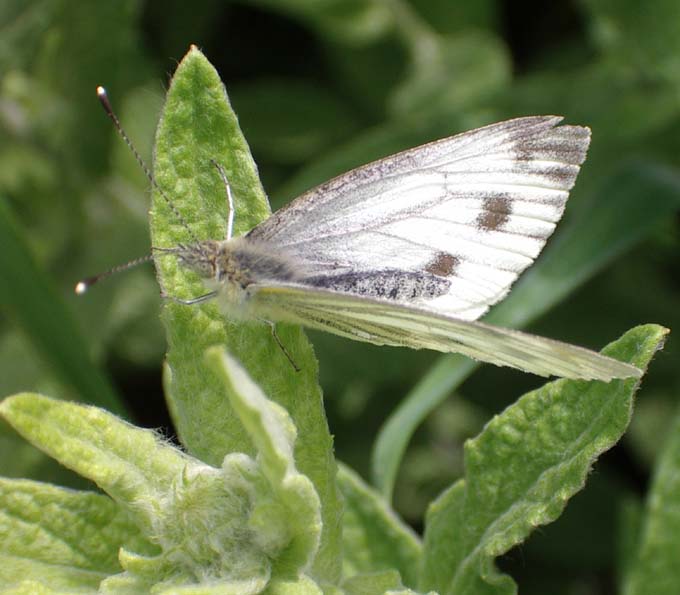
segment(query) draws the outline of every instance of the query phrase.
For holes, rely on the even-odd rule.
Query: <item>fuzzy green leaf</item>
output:
[[[306,575],[294,580],[274,580],[268,585],[264,595],[329,595],[329,593],[321,588],[312,580]]]
[[[401,590],[402,586],[399,573],[395,570],[384,570],[384,571],[360,574],[349,578],[343,582],[342,587],[344,592],[348,595],[382,595],[387,592],[393,590]]]
[[[279,325],[277,333],[301,371],[296,373],[273,338],[269,326],[260,322],[236,323],[225,318],[214,303],[190,307],[168,301],[162,315],[167,330],[169,347],[166,383],[169,405],[181,440],[191,453],[209,464],[218,465],[229,452],[254,453],[254,447],[238,417],[225,400],[221,381],[201,357],[206,348],[215,345],[224,345],[235,355],[258,385],[289,412],[297,428],[296,461],[299,469],[313,481],[322,503],[323,527],[321,550],[315,563],[314,576],[333,582],[339,578],[341,507],[335,481],[336,466],[317,379],[317,363],[309,343],[298,327]],[[169,208],[158,192],[154,193],[151,222],[153,246],[170,247],[193,241],[189,231],[198,238],[223,239],[225,235],[227,210],[224,184],[211,162],[215,160],[225,168],[235,198],[235,234],[244,233],[268,215],[269,209],[254,163],[216,71],[196,48],[192,48],[178,67],[170,87],[156,139],[155,175],[158,184],[172,201],[175,211]],[[160,284],[168,295],[186,298],[207,292],[196,275],[179,268],[175,258],[157,257]]]
[[[74,491],[32,481],[0,479],[0,593],[10,586],[37,593],[41,592],[39,586],[65,592],[88,590],[95,592],[101,580],[108,575],[119,571],[118,552],[121,546],[135,548],[141,551],[152,551],[149,544],[140,534],[128,515],[109,498],[99,494]]]
[[[24,437],[43,451],[77,473],[92,480],[118,502],[131,507],[141,500],[154,497],[159,490],[166,489],[182,472],[191,459],[178,450],[163,443],[158,435],[151,431],[139,429],[99,408],[55,400],[37,394],[23,393],[5,399],[0,405],[0,413]],[[141,509],[136,509],[141,518],[151,518]]]
[[[668,442],[660,457],[651,489],[647,499],[646,508],[639,534],[637,553],[631,561],[622,592],[626,595],[642,595],[650,592],[656,595],[677,594],[680,583],[680,568],[678,564],[678,555],[680,551],[680,412],[676,417]]]
[[[480,436],[467,442],[465,448],[466,476],[438,498],[429,508],[426,520],[424,559],[421,588],[434,589],[443,594],[487,593],[508,594],[516,592],[515,584],[509,576],[499,573],[493,563],[494,559],[525,539],[534,528],[555,520],[561,513],[570,497],[582,488],[594,460],[618,441],[628,425],[638,381],[630,379],[607,383],[566,380],[552,382],[526,395],[490,422]],[[662,344],[667,331],[655,324],[634,328],[602,351],[605,355],[626,361],[644,370]]]
[[[25,580],[19,584],[0,591],[4,595],[73,595],[73,586],[67,586],[63,589],[56,588],[56,589],[51,588],[37,581],[29,580]],[[86,595],[90,594],[95,595],[99,592],[95,589],[79,588],[77,592],[80,595]]]
[[[112,511],[129,514],[147,540],[141,539],[133,526],[125,532],[111,523],[98,538],[122,548],[117,558],[109,550],[105,566],[90,580],[96,584],[106,577],[101,590],[106,593],[144,593],[152,586],[156,593],[260,593],[272,576],[287,580],[298,577],[310,568],[318,551],[321,531],[320,503],[312,482],[296,470],[294,455],[296,430],[288,413],[279,405],[267,399],[238,363],[216,347],[209,352],[209,366],[226,388],[230,401],[256,449],[257,459],[241,453],[230,453],[225,457],[221,469],[211,467],[166,444],[152,431],[135,428],[100,409],[54,400],[34,394],[19,394],[0,403],[0,413],[23,436],[70,468],[95,481],[119,503],[119,510],[106,498],[97,495],[95,503],[107,502]],[[60,543],[37,542],[32,546],[50,562]],[[16,490],[9,490],[4,507],[10,520],[17,515]],[[64,515],[54,510],[40,523],[49,529],[48,521],[63,522]],[[32,579],[44,576],[23,566],[16,566]],[[7,557],[20,554],[8,539]],[[47,513],[51,508],[35,506],[37,511]],[[82,527],[72,526],[80,539]],[[120,568],[119,562],[125,572],[108,577]],[[21,532],[13,532],[21,545]],[[75,537],[69,533],[69,543],[74,544]],[[27,501],[22,508],[29,512]]]
[[[293,452],[296,436],[296,429],[286,411],[276,403],[267,399],[260,389],[248,376],[242,367],[221,348],[216,347],[209,350],[208,355],[211,365],[224,383],[232,405],[258,450],[258,464],[269,485],[271,496],[258,502],[250,512],[249,527],[257,535],[263,549],[276,559],[274,572],[286,576],[297,576],[308,569],[318,550],[321,527],[320,503],[311,481],[296,470]],[[229,474],[229,463],[233,460],[239,465],[241,455],[228,455],[223,464],[224,474]]]
[[[345,500],[345,510],[343,530],[345,576],[351,576],[357,573],[368,573],[393,569],[398,570],[405,585],[416,587],[422,546],[414,532],[399,519],[380,495],[363,482],[361,478],[345,465],[340,465],[338,476],[339,485]]]

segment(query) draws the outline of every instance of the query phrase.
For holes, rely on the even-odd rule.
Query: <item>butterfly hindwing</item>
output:
[[[361,341],[382,345],[404,346],[417,349],[423,348],[446,352],[460,353],[475,359],[503,366],[509,366],[543,376],[557,375],[562,377],[604,380],[621,377],[640,376],[641,371],[630,365],[579,347],[517,331],[493,326],[475,321],[466,321],[424,308],[351,295],[346,293],[282,284],[254,288],[252,299],[259,312],[274,319],[296,323]]]

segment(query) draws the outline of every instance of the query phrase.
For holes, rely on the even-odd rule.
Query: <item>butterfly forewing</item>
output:
[[[422,306],[463,319],[474,320],[505,295],[519,274],[532,263],[556,226],[586,153],[590,137],[588,128],[558,125],[560,117],[545,116],[521,118],[488,126],[412,149],[351,171],[307,192],[251,231],[246,238],[272,246],[300,265],[302,282],[318,288],[318,279],[328,279],[323,287],[333,289],[332,277],[342,277],[338,282],[346,293]],[[381,285],[387,271],[422,275],[422,284],[438,285],[439,289],[431,292],[415,291],[409,300],[407,291],[393,292],[400,298],[390,297]],[[361,280],[354,286],[345,282],[349,274]],[[370,291],[371,279],[375,279],[375,292]]]

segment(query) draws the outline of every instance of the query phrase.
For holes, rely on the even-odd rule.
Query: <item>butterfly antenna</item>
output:
[[[102,273],[89,277],[78,282],[75,287],[75,293],[82,296],[91,286],[112,275],[130,269],[147,262],[153,258],[152,254],[148,254],[148,255],[138,258],[121,265],[116,266]]]
[[[103,86],[98,86],[96,90],[98,98],[106,113],[113,123],[115,128],[130,150],[151,184],[159,193],[174,215],[181,224],[187,231],[191,237],[192,241],[198,245],[199,241],[174,204],[156,182],[152,173],[136,149],[131,140],[123,128],[111,105],[106,91]],[[93,278],[98,281],[97,277],[105,277],[117,271],[117,269],[124,270],[131,267],[126,265],[122,265]],[[130,261],[132,266],[139,263],[135,261]],[[151,259],[149,255],[146,259]],[[87,285],[83,291],[87,290]],[[137,259],[143,262],[143,259]]]

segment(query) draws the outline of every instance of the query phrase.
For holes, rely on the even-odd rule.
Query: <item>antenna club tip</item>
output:
[[[103,86],[99,85],[96,89],[96,92],[99,97],[105,97],[107,93],[106,94],[106,90]]]
[[[76,284],[75,288],[75,292],[77,295],[81,295],[85,293],[86,292],[88,288],[88,284],[84,281],[80,281]]]

